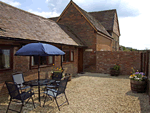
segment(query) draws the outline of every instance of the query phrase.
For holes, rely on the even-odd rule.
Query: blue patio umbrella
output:
[[[52,45],[43,43],[31,43],[29,44],[28,44],[19,49],[15,54],[15,56],[39,56],[37,57],[44,56],[51,56],[64,55],[65,53],[63,51],[56,47]],[[40,63],[38,60],[38,84],[39,100],[40,103],[40,87],[39,83],[40,77],[40,69],[39,67]]]

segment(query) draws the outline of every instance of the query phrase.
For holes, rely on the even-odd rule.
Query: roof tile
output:
[[[114,19],[116,11],[115,9],[111,9],[113,10],[109,10],[94,12],[89,12],[89,14],[90,14],[98,20],[106,29],[107,30],[112,30],[113,32],[113,27]]]
[[[0,31],[0,36],[7,37],[8,37],[33,40],[42,41],[56,43],[71,45],[80,46],[84,46],[82,43],[82,42],[77,41],[77,42],[73,40],[70,36],[61,29],[57,23],[52,20],[38,16],[28,12],[22,10],[9,5],[4,3],[0,1],[0,28],[4,29],[6,31]]]

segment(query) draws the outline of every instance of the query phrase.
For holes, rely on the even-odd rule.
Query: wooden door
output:
[[[145,74],[148,78],[148,80],[147,83],[148,81],[147,86],[147,93],[149,96],[149,105],[150,103],[150,80],[149,82],[150,76],[150,51],[146,51],[146,52],[141,53],[141,71],[145,73]]]
[[[147,52],[147,58],[148,56],[147,60],[148,64],[147,62],[147,71],[148,77],[147,75],[148,79],[148,82],[147,87],[149,98],[149,106],[150,104],[150,51]]]
[[[78,73],[84,72],[83,71],[83,49],[82,48],[78,48]]]

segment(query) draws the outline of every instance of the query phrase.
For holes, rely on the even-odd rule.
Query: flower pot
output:
[[[114,68],[110,68],[110,72],[111,76],[118,76],[120,74],[120,70],[115,70]]]
[[[145,93],[146,91],[147,82],[146,81],[142,81],[130,80],[131,89],[133,92],[140,93]]]
[[[73,74],[65,73],[65,77],[69,77],[68,80],[69,81],[71,81],[72,75]]]
[[[71,81],[71,76],[72,78],[71,74],[68,79],[68,81]]]

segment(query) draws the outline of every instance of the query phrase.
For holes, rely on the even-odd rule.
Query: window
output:
[[[62,60],[62,62],[73,62],[74,60],[74,51],[64,51],[65,53],[65,55],[63,55]]]
[[[50,65],[54,63],[54,56],[40,56],[40,60],[38,56],[32,56],[31,59],[31,66],[35,66],[38,65],[38,61],[40,61],[40,65]]]
[[[71,51],[71,56],[70,60],[73,61],[74,61],[74,53],[75,52]]]
[[[13,68],[12,67],[12,62],[11,55],[12,57],[12,52],[11,48],[6,47],[8,48],[2,47],[4,48],[0,48],[0,70],[5,70]]]

